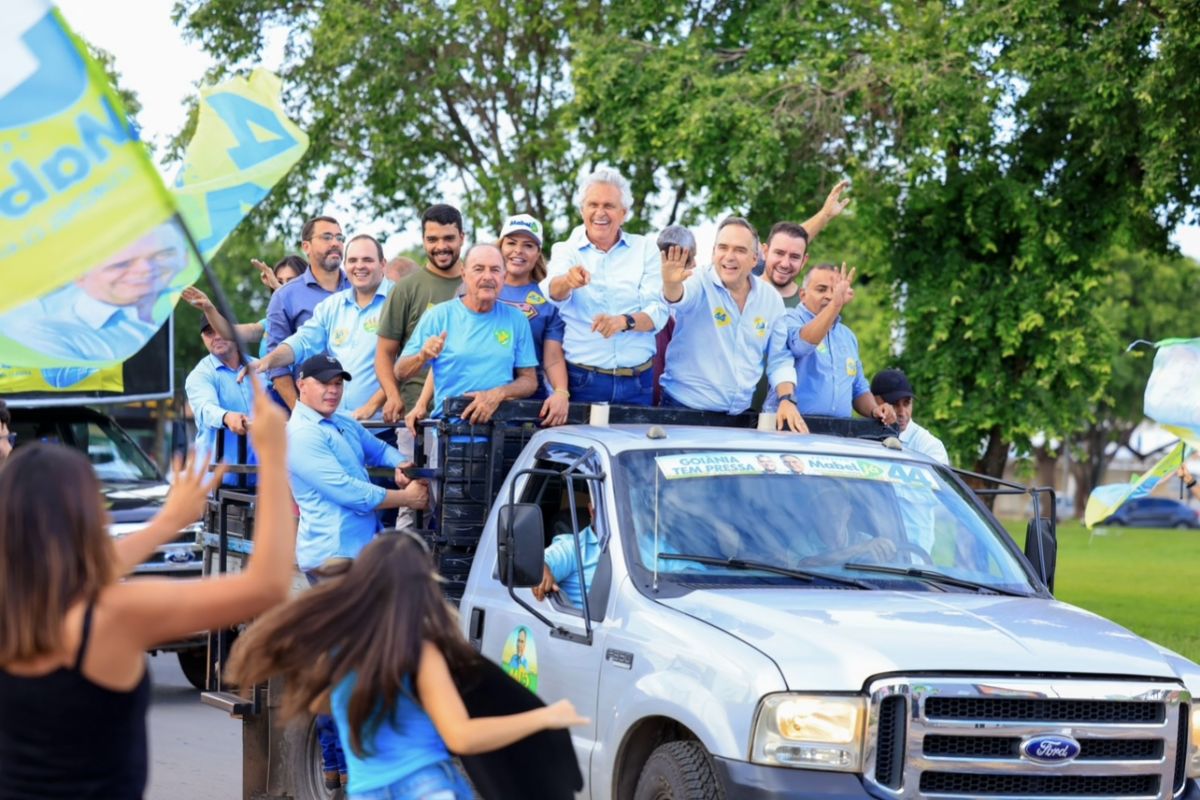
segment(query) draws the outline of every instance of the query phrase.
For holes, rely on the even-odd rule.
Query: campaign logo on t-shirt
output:
[[[846,363],[846,372],[847,376],[857,376],[857,366],[856,359],[847,356]]]
[[[502,346],[507,346],[511,344],[512,339],[512,335],[510,331],[501,329],[494,332],[495,340]]]
[[[765,318],[760,317],[756,317],[754,321],[754,328],[756,335],[760,338],[764,337],[766,334],[767,327]]]
[[[344,327],[339,327],[334,329],[330,338],[330,341],[333,346],[339,347],[345,344],[349,337],[349,330]]]
[[[731,322],[731,318],[728,312],[722,307],[717,307],[713,312],[713,317],[716,323],[719,328],[728,326]]]
[[[526,297],[525,302],[531,305],[541,305],[546,303],[545,297],[539,292],[535,290],[531,290]]]
[[[525,317],[531,320],[538,316],[538,311],[530,304],[526,302],[521,302],[501,301],[522,312]]]
[[[379,326],[379,316],[375,315],[364,320],[362,328],[365,332],[372,334],[377,333]]]

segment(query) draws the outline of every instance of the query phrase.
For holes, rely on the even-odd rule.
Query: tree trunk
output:
[[[1003,436],[999,426],[994,426],[989,433],[987,446],[982,456],[976,463],[975,471],[981,474],[1002,479],[1007,462],[1009,447]],[[994,506],[994,495],[986,495],[982,498],[990,511]],[[994,488],[991,484],[982,488]]]

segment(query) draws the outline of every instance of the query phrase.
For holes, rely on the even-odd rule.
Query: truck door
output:
[[[600,561],[587,588],[592,633],[590,643],[582,610],[561,593],[537,601],[530,589],[516,589],[518,596],[550,621],[552,628],[512,599],[495,569],[496,553],[476,554],[488,558],[488,571],[480,575],[485,586],[473,580],[461,609],[467,622],[468,634],[484,655],[500,664],[512,677],[538,694],[547,703],[566,697],[591,724],[570,730],[582,774],[588,776],[596,732],[598,678],[603,652],[604,625],[611,571],[604,562],[608,557],[608,526],[605,516],[604,480],[583,478],[584,474],[600,475],[600,460],[593,454],[580,461],[583,450],[543,449],[534,467],[543,473],[526,476],[516,495],[517,502],[538,504],[542,509],[545,543],[548,547],[556,536],[573,537],[564,541],[574,544],[574,536],[589,536],[583,529],[592,525]],[[574,497],[575,515],[570,509]],[[496,502],[506,502],[504,495]]]

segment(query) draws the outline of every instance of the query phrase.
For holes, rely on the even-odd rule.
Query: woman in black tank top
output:
[[[177,464],[170,494],[160,514],[142,530],[114,542],[110,539],[100,486],[84,454],[61,445],[33,444],[18,448],[0,467],[0,800],[124,800],[143,797],[147,775],[146,715],[151,695],[144,650],[198,630],[227,627],[242,622],[284,599],[290,585],[295,533],[286,474],[285,421],[281,411],[256,388],[251,440],[259,458],[258,513],[255,530],[256,552],[244,572],[227,578],[190,581],[151,579],[123,582],[120,578],[202,514],[208,492],[221,481],[221,468],[209,478],[207,461]]]

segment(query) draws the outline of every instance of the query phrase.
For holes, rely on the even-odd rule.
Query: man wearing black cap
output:
[[[352,378],[336,358],[322,354],[303,361],[298,374],[298,400],[288,424],[289,468],[293,494],[301,512],[297,536],[297,564],[302,571],[311,572],[332,558],[355,558],[380,528],[376,510],[391,508],[424,508],[427,504],[427,490],[422,482],[411,482],[403,475],[401,452],[374,436],[348,414],[338,411],[345,382]],[[367,466],[385,466],[395,470],[395,482],[401,489],[386,489],[370,482]]]
[[[912,413],[914,393],[905,373],[898,369],[885,369],[876,374],[871,382],[870,389],[877,403],[888,403],[895,409],[897,424],[900,429],[899,439],[904,447],[927,456],[943,464],[949,465],[948,453],[941,441],[912,419]]]
[[[250,410],[253,404],[252,389],[249,381],[238,382],[237,375],[243,365],[236,344],[216,332],[206,318],[201,317],[200,326],[201,337],[209,355],[200,361],[186,379],[185,389],[197,429],[195,451],[216,455],[218,433],[223,437],[223,460],[227,463],[235,463],[237,454],[237,436],[247,434],[250,423]],[[252,449],[246,463],[255,463]],[[232,484],[237,477],[230,475],[224,480]]]

